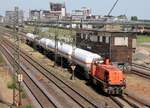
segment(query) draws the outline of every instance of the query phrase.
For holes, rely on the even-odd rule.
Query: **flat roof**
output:
[[[128,31],[114,30],[107,30],[93,29],[77,29],[81,31],[94,32],[100,32],[113,33],[139,33],[136,31]]]

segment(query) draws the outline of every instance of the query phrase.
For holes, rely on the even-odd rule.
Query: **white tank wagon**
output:
[[[47,38],[41,38],[38,43],[39,45],[40,46],[47,50],[52,51],[50,52],[55,52],[55,41],[53,40],[51,40]],[[60,42],[57,43],[59,48],[60,45]]]
[[[57,42],[58,51],[58,55],[59,54],[63,57],[67,59],[71,59],[72,51],[72,46],[69,45],[64,43]],[[44,38],[40,39],[38,43],[40,44],[38,45],[52,52],[55,52],[55,41],[53,40],[51,40],[47,38]]]
[[[79,65],[85,68],[86,71],[89,71],[91,65],[90,65],[93,61],[94,60],[100,60],[101,58],[102,57],[97,54],[81,49],[77,48],[76,47],[75,52],[73,56],[73,47],[71,45],[63,43],[58,42],[57,45],[58,43],[58,54],[59,54],[63,57],[69,60],[74,60],[72,61]],[[43,44],[42,46],[47,49],[48,49],[53,52],[55,52],[55,42],[54,40],[46,39],[41,39],[41,44]]]
[[[99,55],[85,50],[78,48],[75,49],[75,53],[73,53],[73,47],[71,45],[64,43],[62,43],[58,41],[57,43],[58,45],[58,54],[59,54],[63,57],[67,59],[69,60],[67,61],[71,61],[71,60],[75,63],[84,68],[85,71],[89,71],[91,66],[91,63],[95,60],[99,60],[101,59],[101,55],[100,57]],[[52,51],[50,52],[55,52],[55,41],[47,38],[40,38],[42,39],[38,40],[38,45],[42,47],[47,50]],[[28,35],[31,35],[30,38],[34,39],[33,38],[35,37],[33,36],[32,35],[34,35],[29,33]]]
[[[49,51],[55,52],[55,41],[51,40],[50,40],[46,42],[48,43],[47,44],[46,49],[51,50]]]
[[[38,45],[44,48],[45,50],[47,48],[47,44],[48,44],[50,40],[46,38],[42,38],[38,41]]]
[[[100,61],[102,59],[100,55],[87,51],[79,48],[77,48],[76,47],[75,52],[76,53],[72,54],[72,59],[75,63],[84,68],[85,71],[89,72],[91,67],[91,65],[93,62],[94,61]]]
[[[78,48],[75,49],[75,53],[73,53],[73,48],[72,46],[68,44],[62,43],[58,41],[57,43],[58,45],[58,54],[59,54],[63,57],[69,60],[69,61],[71,60],[80,66],[84,68],[85,71],[89,71],[90,69],[91,63],[95,60],[99,60],[101,59],[101,55],[100,57],[99,55],[85,50]],[[38,45],[42,47],[47,50],[50,50],[51,52],[55,52],[55,41],[47,38],[40,38],[42,39],[38,40]],[[27,39],[29,38],[30,40],[34,40],[37,36],[30,33],[27,34]]]
[[[60,55],[61,55],[65,58],[69,60],[71,60],[72,52],[72,48],[73,50],[72,46],[64,43],[61,43],[58,47],[58,51]]]
[[[26,36],[26,40],[27,44],[33,44],[35,39],[38,37],[38,36],[31,33],[27,33]]]
[[[27,33],[26,36],[27,40],[32,41],[34,41],[35,38],[39,36],[29,33]]]

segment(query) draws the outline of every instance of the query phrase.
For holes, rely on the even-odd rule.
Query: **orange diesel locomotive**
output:
[[[103,64],[98,64],[100,63],[93,62],[91,66],[91,76],[94,84],[100,84],[104,92],[108,93],[109,94],[119,94],[121,95],[126,85],[124,76],[122,71],[115,67],[116,66],[111,65],[109,59],[105,59]]]

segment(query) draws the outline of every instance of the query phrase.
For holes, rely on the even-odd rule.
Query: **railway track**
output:
[[[93,100],[91,99],[87,96],[83,95],[74,89],[69,85],[64,82],[64,81],[60,79],[51,72],[44,68],[41,64],[37,63],[34,59],[27,55],[25,52],[21,51],[21,55],[22,59],[24,59],[27,63],[28,61],[28,66],[30,63],[30,66],[39,72],[52,83],[56,86],[68,96],[81,107],[85,107],[84,108],[88,107],[92,108],[93,107],[100,107],[100,104],[98,104]],[[3,43],[9,50],[13,50],[16,49],[12,47],[13,45],[9,43],[4,40]]]
[[[149,71],[150,73],[150,67],[144,66],[145,65],[141,65],[134,63],[132,63],[132,66],[140,68],[146,70],[144,71]]]
[[[111,99],[118,104],[120,108],[150,108],[150,105],[139,100],[132,96],[127,93],[125,93],[121,96],[116,96],[118,97],[112,96],[110,96]]]
[[[20,69],[22,70],[20,70],[24,77],[24,80],[23,81],[26,86],[32,94],[38,103],[39,105],[39,107],[44,108],[48,108],[50,107],[55,108],[57,107],[49,98],[38,85],[36,81],[31,78],[31,77],[26,71],[22,65],[20,65]],[[0,45],[0,49],[2,53],[3,51],[3,54],[7,59],[9,63],[13,66],[13,56],[4,46]]]
[[[110,98],[116,103],[117,103],[120,108],[128,107],[127,108],[129,107],[134,108],[139,108],[137,105],[132,102],[131,102],[127,99],[123,97],[127,97],[128,96],[118,97],[111,96]],[[35,67],[38,65],[41,69],[37,69],[40,70],[41,70],[45,72],[46,71],[48,72],[46,73],[51,73],[53,77],[53,75],[56,76],[47,70],[41,65],[34,60],[34,59],[27,55],[28,54],[22,51],[21,54],[24,59],[26,59],[26,61],[31,62],[33,63],[31,64],[34,68]],[[47,76],[44,76],[48,78],[48,75],[44,73],[43,74]],[[9,44],[9,48],[10,47],[13,45],[10,45],[10,43],[6,43]],[[95,106],[93,107],[97,107],[99,106]],[[62,80],[61,82],[63,82]]]
[[[144,78],[149,79],[150,79],[150,67],[143,66],[138,64],[132,63],[132,73],[133,73]]]

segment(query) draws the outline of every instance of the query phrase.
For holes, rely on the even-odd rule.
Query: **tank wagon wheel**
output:
[[[130,72],[131,70],[131,65],[129,63],[125,63],[123,69],[124,72]]]
[[[118,67],[122,72],[124,69],[124,65],[118,65]]]

